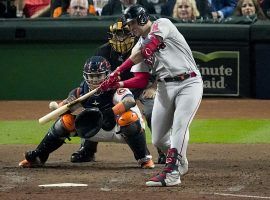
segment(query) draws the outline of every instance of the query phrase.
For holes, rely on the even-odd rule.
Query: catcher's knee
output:
[[[62,116],[61,115],[61,120],[65,129],[71,132],[75,130],[75,116],[71,114],[66,114]]]
[[[120,129],[121,133],[125,135],[125,136],[129,136],[134,135],[140,133],[142,128],[141,125],[140,120],[137,114],[134,112],[130,110],[124,113],[117,119],[117,123],[120,127]]]
[[[73,115],[69,114],[64,114],[66,115],[62,115],[54,124],[52,128],[52,133],[60,137],[67,137],[72,136],[69,134],[75,130],[74,120],[75,122],[75,117]]]

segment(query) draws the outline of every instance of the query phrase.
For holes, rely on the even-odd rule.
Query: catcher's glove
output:
[[[77,133],[79,137],[84,138],[89,138],[94,136],[98,133],[102,126],[103,116],[99,109],[97,108],[87,108],[78,115],[75,120],[75,128]]]

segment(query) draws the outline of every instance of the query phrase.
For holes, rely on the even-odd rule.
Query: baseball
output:
[[[58,103],[54,101],[53,101],[49,103],[49,108],[50,110],[54,110],[58,108]]]

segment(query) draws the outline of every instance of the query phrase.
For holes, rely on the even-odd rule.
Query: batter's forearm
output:
[[[134,77],[129,79],[122,82],[123,83],[122,87],[127,88],[145,88],[147,85],[149,81],[150,74],[147,72],[135,72],[134,75]]]

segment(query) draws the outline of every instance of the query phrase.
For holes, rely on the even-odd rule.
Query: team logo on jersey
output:
[[[159,31],[158,23],[154,23],[152,27],[152,28],[151,32],[155,32]]]
[[[144,59],[144,61],[149,67],[153,67],[155,60],[156,59],[152,56],[151,56],[146,59]]]
[[[145,48],[145,53],[148,57],[149,56],[152,54],[152,50],[149,48]]]
[[[117,90],[117,94],[120,95],[121,95],[126,92],[126,89],[124,88],[120,88]]]
[[[92,104],[96,106],[100,104],[100,103],[95,100]]]

